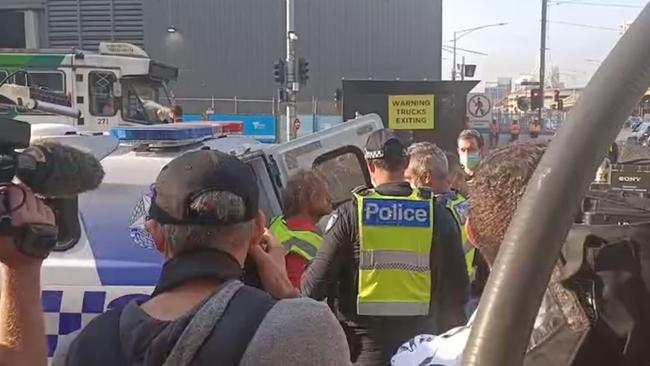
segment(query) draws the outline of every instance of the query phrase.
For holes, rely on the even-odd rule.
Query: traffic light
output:
[[[520,97],[518,98],[517,99],[517,108],[522,111],[528,111],[530,106],[530,104],[528,98],[524,97]]]
[[[534,110],[533,111],[538,109],[543,108],[543,102],[540,89],[531,89],[530,100],[531,98],[530,106],[531,104],[531,110]]]
[[[563,104],[563,100],[561,99],[559,99],[557,103],[557,108],[559,111],[563,111],[564,108]]]
[[[555,102],[559,102],[561,98],[560,97],[560,92],[559,90],[555,90],[554,93],[554,100]]]
[[[275,82],[282,84],[284,84],[286,79],[286,64],[284,60],[280,59],[277,59],[279,60],[275,62],[274,67],[274,78]]]
[[[277,96],[279,104],[280,103],[285,103],[287,100],[287,91],[283,88],[279,88],[277,92]]]
[[[342,99],[342,94],[343,92],[341,88],[336,88],[335,91],[334,95],[334,99],[335,103],[340,103],[340,102]]]
[[[306,59],[301,57],[300,59],[299,57],[298,74],[298,80],[301,85],[306,85],[309,78],[309,63]]]
[[[476,69],[476,65],[473,65],[467,64],[465,65],[464,66],[464,76],[466,77],[473,78],[475,74]]]

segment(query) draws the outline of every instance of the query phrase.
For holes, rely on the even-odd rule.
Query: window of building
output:
[[[351,198],[351,191],[355,188],[360,186],[369,184],[369,175],[366,169],[362,152],[357,147],[348,146],[336,150],[320,157],[314,162],[314,168],[323,176],[327,183],[332,197],[333,205],[338,206]]]
[[[2,10],[0,13],[0,48],[26,48],[25,25],[24,12],[11,10]]]
[[[89,109],[92,116],[113,116],[117,113],[116,103],[116,99],[114,95],[114,85],[117,80],[115,74],[111,72],[101,71],[93,71],[89,73],[88,81],[89,89]]]

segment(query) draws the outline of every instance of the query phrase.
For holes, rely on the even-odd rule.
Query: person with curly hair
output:
[[[332,200],[326,183],[317,172],[306,170],[300,170],[290,177],[285,188],[282,193],[282,202],[284,215],[273,218],[269,227],[274,236],[280,241],[288,252],[286,256],[286,266],[289,278],[295,288],[299,288],[302,274],[315,256],[322,240],[321,233],[316,224],[322,217],[329,214],[332,210]]]

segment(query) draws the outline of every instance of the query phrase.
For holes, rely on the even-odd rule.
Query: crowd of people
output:
[[[317,171],[299,170],[288,180],[282,193],[283,216],[269,218],[260,210],[258,185],[253,170],[234,156],[209,149],[191,152],[172,160],[158,175],[146,226],[165,264],[151,299],[108,311],[58,345],[52,365],[395,365],[459,365],[478,302],[508,226],[536,166],[545,151],[546,143],[534,141],[513,143],[487,151],[482,135],[474,130],[463,130],[457,138],[457,152],[445,152],[429,141],[406,145],[394,131],[384,128],[371,134],[363,151],[373,186],[361,186],[351,192],[349,200],[334,209],[326,181]],[[2,289],[0,296],[0,365],[46,365],[47,357],[39,285],[41,259],[28,258],[14,250],[13,237],[2,236],[0,246]],[[54,222],[53,212],[27,189],[8,188],[9,201],[17,204],[24,198],[25,204],[11,214],[15,227]],[[541,312],[535,329],[550,329],[558,324],[551,311]],[[561,365],[580,364],[580,353],[571,349]],[[498,143],[498,131],[491,128],[490,144]],[[317,224],[325,216],[330,216],[324,229]]]

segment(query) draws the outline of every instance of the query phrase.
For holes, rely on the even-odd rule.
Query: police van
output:
[[[101,42],[97,52],[74,49],[44,49],[34,50],[0,49],[0,116],[36,124],[41,123],[58,123],[76,127],[81,130],[105,132],[116,126],[161,123],[173,103],[173,97],[167,85],[178,77],[178,68],[151,59],[144,50],[132,44]],[[19,97],[27,97],[77,111],[76,115],[59,115],[36,110],[27,110],[13,107]],[[15,93],[11,86],[28,86],[29,91],[27,96]]]
[[[334,204],[340,204],[349,199],[355,186],[371,184],[364,160],[363,147],[369,135],[384,126],[379,116],[371,114],[286,143],[275,145],[263,144],[246,136],[215,134],[214,126],[202,124],[183,124],[113,128],[110,135],[83,136],[72,135],[50,138],[91,152],[101,159],[106,175],[99,189],[84,194],[62,206],[58,211],[60,234],[56,250],[45,260],[42,271],[43,290],[42,295],[50,357],[53,355],[61,336],[79,330],[95,317],[108,309],[121,306],[135,299],[148,298],[161,273],[162,257],[155,250],[143,227],[150,200],[149,189],[163,166],[176,157],[187,152],[203,148],[217,149],[237,156],[251,166],[257,175],[261,197],[260,207],[269,218],[281,214],[280,192],[290,176],[299,169],[317,169],[322,172],[331,190]]]

